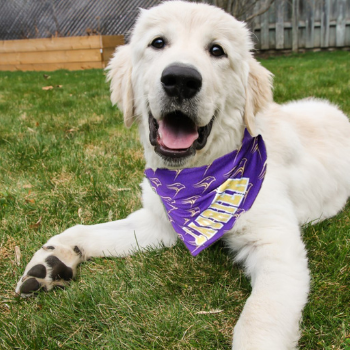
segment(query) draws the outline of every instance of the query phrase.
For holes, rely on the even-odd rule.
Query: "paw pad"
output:
[[[40,264],[38,264],[31,268],[27,273],[27,275],[34,277],[41,278],[45,278],[46,276],[46,267],[44,265]]]
[[[52,269],[51,273],[51,277],[54,281],[57,280],[63,279],[67,281],[71,280],[73,277],[73,270],[69,267],[65,265],[62,261],[55,256],[51,256],[47,257],[45,261]]]
[[[29,293],[34,292],[40,289],[41,286],[39,282],[34,278],[29,278],[24,281],[20,288],[20,293],[24,293],[25,294]]]
[[[41,249],[37,251],[27,267],[28,270],[18,283],[16,289],[16,293],[20,294],[24,297],[28,296],[39,290],[44,290],[48,291],[55,287],[65,287],[68,283],[75,276],[76,267],[83,259],[83,254],[81,249],[77,246],[64,246],[59,244],[57,245],[44,245]]]

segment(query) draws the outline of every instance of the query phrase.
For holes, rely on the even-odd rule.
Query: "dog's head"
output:
[[[272,100],[271,83],[271,74],[261,66],[251,55],[252,43],[249,32],[244,23],[238,21],[220,9],[208,5],[178,1],[170,1],[148,10],[142,10],[138,18],[129,44],[118,48],[108,67],[108,78],[111,82],[111,100],[123,111],[125,124],[129,128],[135,119],[139,125],[141,140],[145,148],[147,167],[173,167],[196,166],[207,164],[216,158],[235,149],[239,145],[245,126],[254,134],[254,116]]]

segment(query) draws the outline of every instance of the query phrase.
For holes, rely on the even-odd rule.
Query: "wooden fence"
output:
[[[275,0],[269,10],[260,16],[253,19],[249,25],[253,31],[257,50],[289,50],[298,51],[298,49],[344,48],[350,48],[350,0]],[[254,12],[258,11],[262,1],[257,3]]]
[[[35,39],[13,40],[0,41],[0,70],[41,70],[50,71],[58,69],[64,69],[75,70],[97,68],[105,68],[116,47],[124,43],[124,37],[120,35],[102,36],[99,35],[95,36],[67,37]]]

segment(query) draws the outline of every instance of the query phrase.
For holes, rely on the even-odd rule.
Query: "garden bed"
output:
[[[53,71],[59,69],[78,70],[96,68],[105,68],[117,45],[118,46],[124,44],[124,37],[120,35],[105,36],[98,35],[94,36],[70,37],[60,37],[36,39],[14,40],[0,41],[0,70],[16,71],[15,70],[27,71],[31,70],[36,71]]]

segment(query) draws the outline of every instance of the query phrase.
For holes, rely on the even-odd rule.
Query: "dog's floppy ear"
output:
[[[132,124],[134,119],[134,107],[133,100],[134,100],[131,77],[132,68],[130,46],[128,45],[118,46],[106,69],[108,70],[107,81],[111,82],[110,86],[111,94],[111,100],[113,104],[117,104],[118,108],[123,112],[125,126],[129,128]]]
[[[246,91],[246,98],[244,118],[244,122],[250,133],[252,136],[254,133],[254,124],[255,115],[266,107],[269,102],[272,102],[273,98],[272,89],[272,79],[273,75],[268,70],[263,67],[252,57],[249,63],[249,73],[247,86]]]

